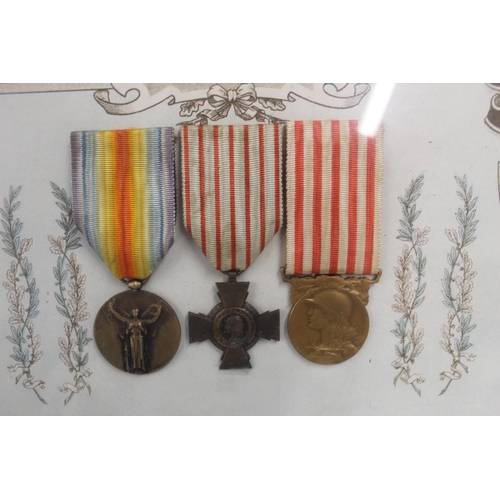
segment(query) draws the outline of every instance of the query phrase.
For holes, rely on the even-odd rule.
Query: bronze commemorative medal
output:
[[[72,133],[73,205],[75,223],[91,246],[115,277],[125,282],[129,290],[116,295],[103,305],[97,315],[94,326],[94,336],[98,349],[107,361],[117,368],[132,374],[143,374],[155,371],[169,363],[176,353],[180,343],[180,326],[176,315],[170,305],[157,295],[141,290],[174,242],[175,216],[175,171],[173,147],[173,128],[153,128],[110,131],[89,131]]]
[[[297,351],[310,361],[321,364],[336,364],[347,360],[358,352],[366,340],[370,324],[366,306],[368,302],[369,286],[380,279],[380,221],[382,186],[382,156],[383,134],[380,128],[374,137],[363,136],[358,130],[358,121],[306,121],[289,122],[287,126],[287,221],[286,268],[282,270],[284,280],[290,283],[292,307],[288,321],[288,330],[291,342]]]
[[[189,342],[198,342],[208,339],[223,352],[220,365],[220,369],[241,368],[251,368],[250,359],[247,351],[261,338],[269,340],[279,340],[279,310],[260,314],[247,301],[249,282],[237,282],[237,276],[250,266],[281,226],[282,215],[281,200],[281,166],[282,126],[277,124],[243,126],[182,126],[182,162],[184,217],[185,227],[212,265],[218,270],[228,275],[228,282],[216,283],[220,302],[206,315],[189,312]]]

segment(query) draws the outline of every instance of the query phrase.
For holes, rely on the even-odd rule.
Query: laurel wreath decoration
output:
[[[11,335],[6,337],[13,345],[13,353],[9,356],[17,363],[7,367],[11,373],[19,373],[15,380],[16,385],[22,380],[23,387],[33,391],[41,402],[47,404],[39,391],[45,388],[45,382],[35,379],[32,373],[32,368],[42,357],[44,352],[40,350],[41,338],[35,332],[34,318],[38,315],[39,293],[33,273],[33,269],[27,255],[33,244],[33,238],[21,238],[23,224],[14,214],[22,204],[17,199],[22,186],[14,189],[11,185],[8,198],[4,198],[4,207],[0,209],[3,229],[0,233],[4,246],[3,251],[13,259],[6,273],[7,281],[2,284],[7,289],[7,299],[10,305],[8,309],[11,315],[9,321]]]
[[[474,361],[476,356],[467,351],[474,345],[470,341],[470,333],[477,327],[472,322],[472,292],[476,273],[473,269],[473,263],[466,249],[475,239],[475,231],[479,220],[475,220],[477,197],[473,198],[473,189],[468,187],[466,177],[454,176],[459,188],[457,195],[463,204],[455,214],[458,225],[458,229],[446,229],[445,234],[453,245],[447,256],[448,268],[445,268],[442,283],[443,304],[448,308],[447,321],[442,326],[442,338],[440,344],[443,350],[451,356],[452,362],[449,369],[440,373],[440,379],[448,381],[439,395],[443,395],[447,390],[452,382],[461,378],[463,373],[461,369],[468,373],[468,367],[465,363]]]
[[[64,402],[65,405],[70,402],[74,395],[80,393],[85,387],[91,395],[91,387],[86,379],[92,375],[92,371],[87,367],[90,354],[85,352],[85,348],[92,339],[88,337],[88,329],[82,325],[89,317],[85,300],[85,287],[86,277],[82,272],[82,267],[78,262],[75,253],[71,251],[81,247],[78,231],[73,218],[72,201],[64,189],[59,188],[56,184],[51,182],[53,193],[56,199],[56,204],[61,210],[61,218],[56,221],[64,233],[58,237],[48,236],[51,252],[57,256],[57,263],[53,270],[57,290],[54,294],[57,304],[56,308],[61,315],[66,318],[64,325],[65,336],[58,338],[60,350],[59,357],[73,375],[73,383],[65,383],[58,389],[64,393],[70,393]]]
[[[400,380],[406,384],[411,386],[420,397],[422,391],[415,385],[425,383],[425,378],[420,373],[412,374],[411,367],[424,348],[423,340],[424,334],[424,329],[418,327],[418,315],[416,311],[424,302],[426,284],[423,280],[425,274],[426,258],[423,253],[422,247],[427,244],[430,227],[425,227],[421,229],[414,226],[421,213],[417,208],[416,202],[420,196],[425,177],[421,175],[411,182],[404,195],[398,198],[402,208],[402,218],[400,222],[397,239],[406,242],[398,259],[398,265],[394,270],[396,281],[396,292],[394,299],[393,310],[401,315],[395,322],[395,327],[391,332],[399,339],[395,347],[397,359],[391,364],[398,372],[394,379],[394,386]]]

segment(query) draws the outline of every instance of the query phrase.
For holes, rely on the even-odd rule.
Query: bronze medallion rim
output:
[[[108,363],[121,371],[135,375],[146,375],[157,371],[163,368],[172,361],[180,347],[181,331],[179,320],[175,312],[168,302],[154,293],[142,290],[127,290],[113,296],[102,305],[95,318],[94,325],[94,340],[100,353]],[[154,325],[155,333],[151,342],[150,362],[147,371],[141,372],[126,370],[124,366],[123,340],[119,340],[119,332],[124,330],[120,322],[109,311],[109,306],[112,302],[123,310],[130,310],[130,305],[137,306],[143,314],[146,310],[147,304],[154,305],[158,303],[161,307],[159,316]]]
[[[309,291],[296,302],[289,313],[287,327],[289,338],[295,350],[304,358],[316,364],[327,365],[333,365],[342,363],[355,356],[364,345],[369,332],[370,322],[368,312],[365,306],[357,296],[344,290],[338,288],[322,286],[318,288]],[[356,315],[353,322],[359,330],[358,338],[355,346],[358,350],[340,355],[335,355],[329,350],[324,350],[319,355],[317,350],[304,339],[313,332],[307,323],[307,315],[305,312],[307,302],[313,302],[314,297],[319,293],[326,290],[331,290],[343,295],[348,298],[352,305],[352,316]]]

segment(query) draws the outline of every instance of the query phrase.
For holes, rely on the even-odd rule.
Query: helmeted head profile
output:
[[[312,329],[322,329],[330,324],[334,323],[339,326],[344,325],[349,325],[353,307],[350,297],[346,294],[335,290],[322,290],[314,296],[305,300],[309,307],[308,314],[309,320],[309,327]]]

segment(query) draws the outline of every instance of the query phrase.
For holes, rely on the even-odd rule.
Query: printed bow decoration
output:
[[[86,382],[85,377],[87,378],[91,376],[93,372],[88,368],[82,367],[81,371],[75,373],[75,385],[69,383],[65,383],[60,387],[60,391],[64,393],[68,392],[75,393],[79,393],[82,389],[86,388],[91,395],[91,389],[90,385]]]
[[[253,83],[243,83],[235,90],[227,90],[218,83],[210,87],[207,94],[207,102],[211,105],[213,109],[205,109],[199,112],[194,120],[181,123],[181,125],[206,125],[210,121],[217,121],[227,117],[232,107],[236,115],[246,121],[254,119],[262,123],[280,123],[283,121],[269,115],[262,109],[254,104],[259,100]]]
[[[468,374],[468,368],[463,362],[462,364],[462,359],[468,362],[473,362],[476,357],[474,354],[462,353],[462,354],[453,356],[453,362],[450,368],[450,371],[444,371],[440,373],[440,380],[444,380],[446,379],[453,380],[457,380],[461,378],[463,373],[458,367],[459,364]]]
[[[403,359],[402,357],[398,357],[398,360],[392,362],[392,366],[396,369],[401,370],[394,380],[394,384],[399,379],[406,384],[410,385],[414,383],[414,382],[421,383],[425,382],[425,378],[420,374],[416,374],[410,375],[411,371],[410,364]]]
[[[15,364],[8,367],[9,372],[14,373],[21,369],[21,373],[16,377],[15,381],[16,385],[25,375],[26,377],[22,384],[24,388],[29,389],[34,389],[38,387],[44,390],[45,386],[45,382],[41,380],[34,380],[34,376],[30,373],[30,367],[19,363]]]

